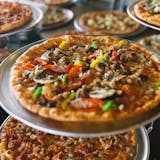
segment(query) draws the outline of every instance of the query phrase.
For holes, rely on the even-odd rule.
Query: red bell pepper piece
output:
[[[23,71],[24,70],[34,70],[35,66],[29,62],[28,62],[26,63],[22,66]]]
[[[88,58],[89,60],[96,59],[96,55],[89,55]]]
[[[59,73],[65,73],[66,72],[64,68],[64,70],[57,66],[53,64],[48,64],[42,67],[45,69],[48,69],[54,72]]]
[[[67,75],[67,78],[71,78],[75,76],[82,68],[84,66],[79,65],[77,66],[75,66],[70,69]]]
[[[114,50],[112,53],[112,56],[117,60],[118,60],[118,56],[117,51]]]

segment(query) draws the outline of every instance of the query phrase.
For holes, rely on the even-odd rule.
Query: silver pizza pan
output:
[[[20,103],[16,99],[10,89],[9,85],[9,81],[11,68],[15,62],[18,57],[22,54],[29,48],[34,45],[42,42],[42,40],[37,42],[36,42],[26,46],[16,51],[12,54],[5,60],[1,63],[0,68],[0,104],[4,110],[17,119],[30,126],[34,128],[48,133],[60,135],[64,136],[81,137],[94,137],[110,135],[116,134],[124,132],[128,130],[137,128],[152,121],[153,121],[159,117],[160,117],[160,106],[158,106],[153,109],[149,111],[131,118],[112,121],[110,122],[74,122],[58,121],[41,117],[28,111],[22,107]]]
[[[35,6],[34,3],[30,2],[28,2],[20,0],[19,1],[17,0],[17,2],[18,2],[28,5],[32,10],[33,15],[32,16],[32,20],[28,23],[24,25],[23,26],[18,28],[5,33],[0,34],[0,38],[3,37],[11,36],[12,35],[24,32],[29,31],[41,21],[43,17],[43,13],[41,9],[40,8]],[[10,1],[15,1],[13,0],[7,0]],[[4,1],[6,0],[1,0]]]
[[[118,37],[126,38],[138,35],[146,30],[146,27],[145,27],[141,25],[140,26],[136,31],[130,33],[122,34],[109,34],[111,35],[120,36]],[[74,26],[77,30],[81,31],[85,31],[83,27],[79,24],[79,18],[81,17],[79,17],[75,19],[74,22]]]
[[[160,31],[160,27],[153,25],[141,20],[142,19],[137,18],[134,11],[134,7],[139,1],[139,0],[131,4],[127,7],[127,12],[132,19],[133,19],[144,26],[151,28],[155,30]]]
[[[57,23],[49,25],[43,26],[42,25],[42,30],[48,30],[57,28],[64,25],[68,23],[73,19],[74,15],[72,11],[68,9],[63,9],[64,15],[65,13],[66,19],[64,21]]]
[[[137,147],[136,153],[133,153],[133,154],[130,158],[129,160],[148,160],[149,158],[150,150],[150,146],[149,137],[146,129],[144,128],[146,127],[141,127],[135,130],[136,135],[136,139]],[[8,116],[5,121],[4,121],[0,127],[0,135],[1,133],[1,132],[4,126],[6,125],[10,118],[13,118],[10,116]]]

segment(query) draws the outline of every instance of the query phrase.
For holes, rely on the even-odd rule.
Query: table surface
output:
[[[70,30],[74,29],[73,21],[71,21],[71,22],[59,28],[52,30],[40,32],[37,28],[30,32],[24,34],[20,34],[15,36],[8,37],[8,43],[6,47],[4,48],[8,48],[12,50],[15,50],[25,45],[26,44],[33,42],[42,38],[48,38],[53,36],[58,33],[62,32],[65,30]],[[130,0],[99,0],[99,4],[98,5],[98,0],[89,0],[86,2],[87,0],[80,0],[82,1],[78,1],[78,3],[69,7],[74,13],[75,17],[75,19],[82,13],[92,10],[105,10],[109,9],[111,10],[115,9],[123,11],[127,10],[126,9],[127,4],[133,2]],[[150,159],[148,160],[160,160],[160,119],[159,119],[154,122],[153,129],[149,136],[150,140],[151,148],[150,155]],[[160,33],[160,32],[147,28],[144,32],[140,34],[135,36],[129,37],[126,39],[133,40],[137,40],[141,38],[149,35],[156,34]],[[3,122],[8,115],[0,106],[0,124]],[[26,34],[27,35],[27,39],[25,39]]]

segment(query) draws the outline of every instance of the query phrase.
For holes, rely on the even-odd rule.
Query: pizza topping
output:
[[[82,66],[83,64],[83,62],[79,60],[75,60],[74,62],[74,66]]]
[[[98,41],[92,41],[91,46],[91,48],[98,49]]]
[[[64,48],[65,50],[66,45],[66,41],[63,40],[58,47],[58,48],[63,50]]]
[[[40,86],[34,91],[33,96],[34,100],[36,98],[41,94],[42,90],[42,86]]]
[[[112,55],[117,61],[118,59],[118,55],[116,51],[114,51],[116,50],[112,51]]]
[[[94,20],[92,19],[88,19],[87,21],[87,25],[90,26],[94,25]]]
[[[65,73],[67,71],[63,68],[61,68],[61,67],[54,64],[48,64],[42,67],[45,69],[48,69],[54,72],[59,73]]]
[[[146,62],[147,60],[143,54],[140,54],[140,57],[143,62]]]
[[[22,66],[22,69],[25,70],[34,70],[35,66],[30,63],[32,62],[28,62]]]
[[[40,58],[43,60],[49,60],[52,53],[52,50],[48,50],[43,54],[42,54]]]
[[[40,73],[40,74],[35,76],[33,79],[36,83],[44,84],[51,83],[55,81],[55,79],[53,75],[45,75],[45,72],[44,72]]]
[[[71,102],[71,107],[73,107],[75,109],[85,109],[83,110],[87,109],[85,110],[92,109],[99,109],[100,108],[101,109],[103,107],[104,103],[103,101],[97,98],[78,98],[74,100]]]
[[[148,0],[144,5],[144,9],[150,13],[153,14],[159,14],[160,12],[160,4],[159,0],[149,0],[151,1]]]
[[[84,66],[80,65],[79,65],[72,67],[69,71],[67,75],[67,77],[68,79],[75,78],[76,74],[78,74],[81,69],[82,71],[82,67]]]
[[[102,110],[105,112],[109,110],[109,109],[113,109],[117,108],[117,104],[116,104],[111,100],[109,101],[103,106]]]
[[[67,80],[66,74],[65,74],[61,76],[61,80],[63,85],[66,84]]]
[[[89,95],[91,98],[95,98],[104,99],[108,97],[110,97],[114,95],[116,91],[114,90],[116,89],[107,89],[109,90],[103,89],[97,89],[99,90],[91,91],[89,94]]]
[[[99,50],[99,57],[98,57],[93,61],[92,62],[90,65],[90,68],[95,68],[96,66],[97,65],[102,61],[103,57],[103,51],[99,49],[98,52]]]
[[[154,88],[156,88],[160,87],[160,82],[156,82],[155,84],[154,82]]]
[[[62,108],[63,110],[67,109],[69,103],[74,99],[76,95],[75,92],[72,92],[62,103]]]

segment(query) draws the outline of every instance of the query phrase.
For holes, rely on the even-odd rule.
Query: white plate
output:
[[[37,7],[36,7],[31,3],[33,2],[28,2],[28,3],[25,1],[19,1],[17,2],[23,3],[29,6],[32,10],[33,16],[32,15],[32,20],[28,23],[23,26],[18,28],[5,33],[0,34],[0,37],[5,37],[13,35],[18,33],[25,32],[30,30],[35,26],[41,21],[43,17],[43,13],[41,9]],[[12,1],[14,0],[9,0]]]
[[[147,27],[151,28],[155,30],[160,31],[160,27],[153,25],[141,20],[140,19],[136,17],[134,10],[135,3],[136,4],[140,1],[137,1],[131,4],[127,7],[127,12],[131,18],[138,22],[139,23]]]
[[[65,13],[66,19],[64,21],[57,23],[45,26],[42,26],[42,30],[48,30],[52,29],[57,28],[64,25],[68,23],[73,19],[74,15],[72,11],[68,9],[63,9],[64,15]]]

